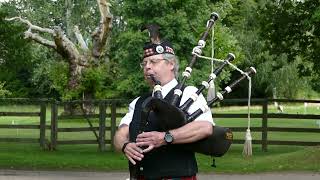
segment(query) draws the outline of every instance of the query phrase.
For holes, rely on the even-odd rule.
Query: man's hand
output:
[[[164,140],[164,138],[165,132],[162,132],[153,131],[149,132],[144,132],[138,135],[136,141],[137,142],[136,145],[140,147],[148,147],[142,151],[144,152],[142,153],[148,152],[155,148],[159,147],[166,144],[166,143]]]
[[[141,161],[144,156],[143,154],[143,150],[139,147],[138,147],[136,143],[132,142],[131,142],[127,144],[123,151],[130,162],[135,165],[137,160],[140,161]]]
[[[141,161],[144,156],[143,155],[142,149],[136,145],[137,144],[133,142],[127,143],[127,144],[124,148],[124,144],[129,141],[129,126],[125,124],[122,124],[118,129],[114,137],[114,142],[115,148],[117,151],[121,151],[121,149],[129,161],[133,164],[136,164],[136,161]]]

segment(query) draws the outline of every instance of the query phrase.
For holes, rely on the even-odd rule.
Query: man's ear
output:
[[[170,66],[170,70],[174,71],[172,70],[174,70],[175,62],[173,61],[169,61]]]

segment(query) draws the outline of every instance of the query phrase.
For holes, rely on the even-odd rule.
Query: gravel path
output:
[[[128,178],[128,173],[122,172],[78,172],[56,171],[35,171],[13,170],[0,170],[0,180],[55,180],[59,179],[68,180],[124,180]],[[245,175],[235,174],[199,174],[198,177],[199,180],[320,180],[320,172],[316,173],[310,172],[283,172],[279,173],[271,173],[249,174]]]

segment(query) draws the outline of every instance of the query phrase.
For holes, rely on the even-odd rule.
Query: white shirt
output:
[[[137,100],[141,97],[138,97],[132,101],[129,105],[129,110],[126,114],[121,120],[119,126],[123,124],[130,125],[131,122],[133,117],[135,107]],[[200,94],[196,101],[192,104],[188,110],[188,113],[191,114],[207,103],[205,99],[202,94]],[[187,100],[191,95],[192,94],[197,91],[197,88],[192,86],[188,86],[184,89],[180,104],[180,107],[184,102],[188,101]],[[173,79],[168,83],[163,86],[162,87],[162,96],[165,97],[170,91],[170,90],[174,88],[178,83],[176,79]],[[215,125],[213,121],[212,115],[211,111],[207,111],[195,119],[195,121],[208,121]]]

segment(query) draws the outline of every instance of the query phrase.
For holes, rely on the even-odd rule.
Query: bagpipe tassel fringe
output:
[[[243,151],[243,156],[247,157],[252,156],[252,138],[251,134],[250,129],[247,129],[245,137],[245,141]]]

